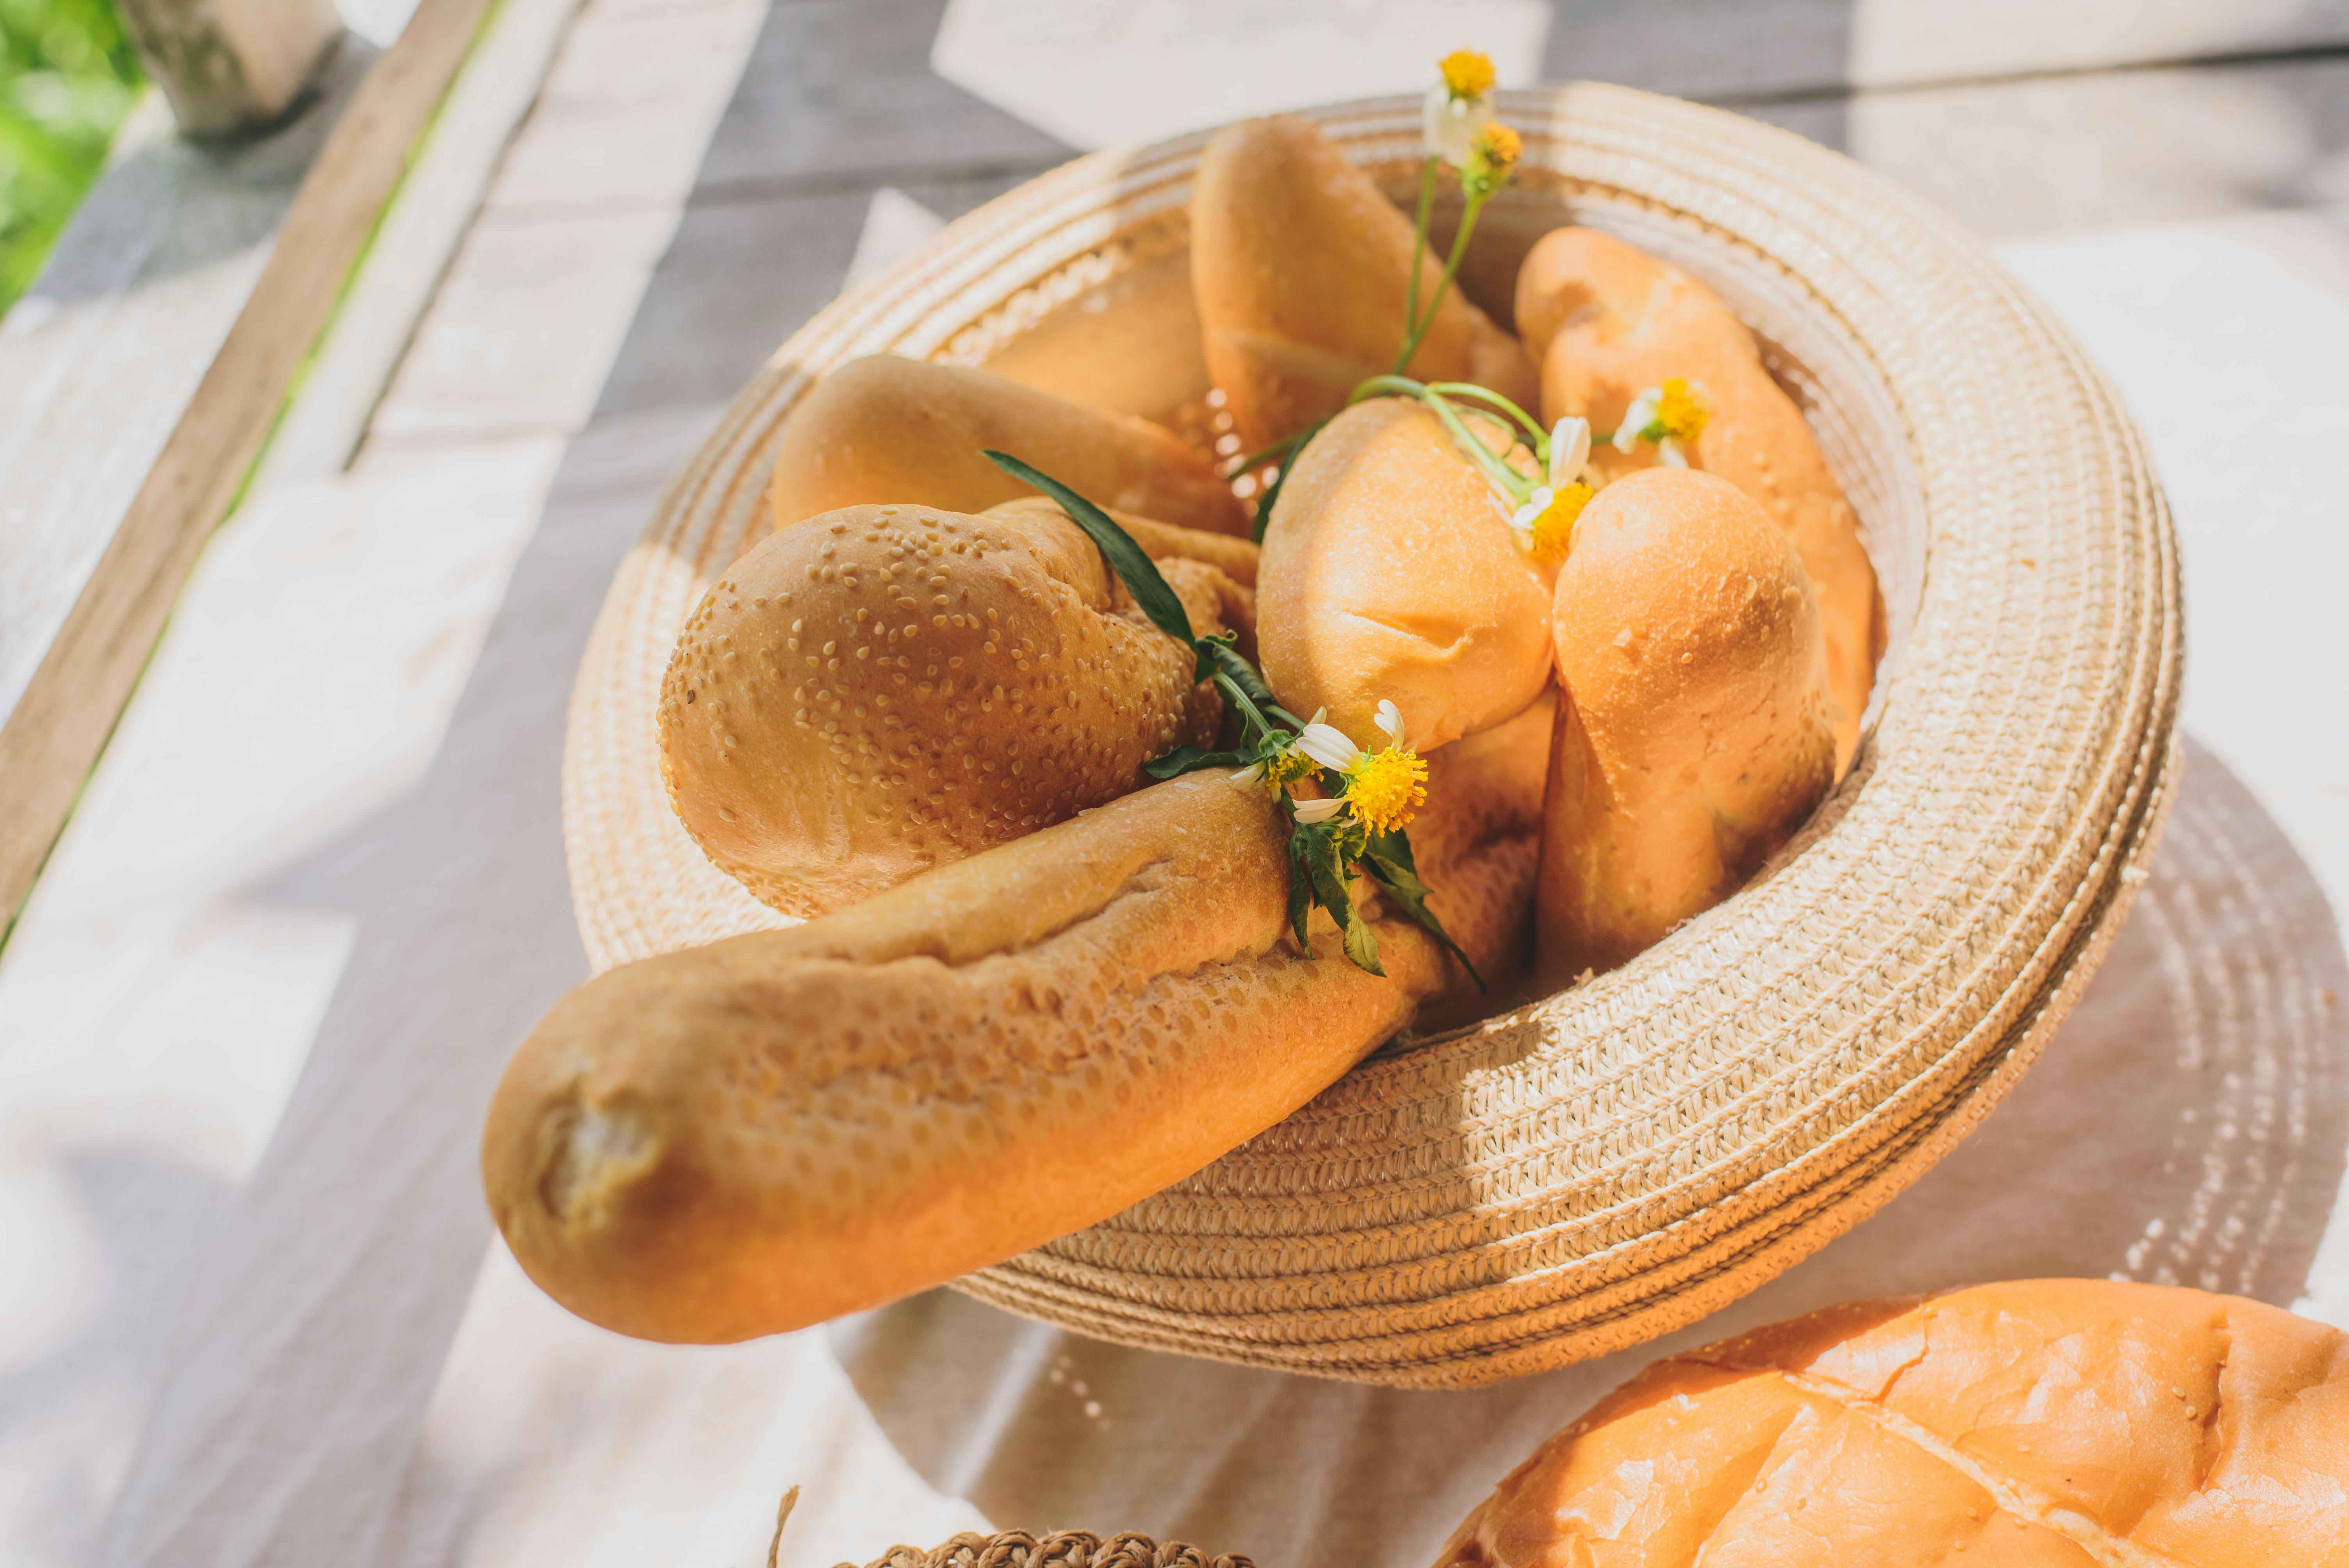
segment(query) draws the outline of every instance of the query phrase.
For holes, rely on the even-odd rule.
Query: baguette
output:
[[[1583,512],[1556,584],[1552,624],[1562,700],[1547,794],[1537,910],[1537,975],[1554,986],[1620,964],[1737,890],[1808,818],[1833,781],[1836,741],[1819,617],[1798,554],[1755,501],[1723,479],[1694,470],[1658,469],[1637,471],[1602,489]]]
[[[1539,1449],[1473,1511],[1439,1553],[1437,1568],[1540,1568],[1580,1563],[1749,1565],[2193,1564],[2198,1568],[2329,1568],[2349,1560],[2349,1346],[2339,1331],[2246,1298],[2133,1283],[2057,1279],[1985,1284],[1930,1296],[1847,1304],[1654,1363]]]
[[[763,902],[792,915],[815,916],[1133,790],[1146,781],[1141,765],[1180,744],[1213,745],[1223,707],[1212,685],[1195,682],[1194,655],[1136,612],[1092,542],[1053,504],[1038,500],[969,517],[918,505],[858,506],[805,520],[770,536],[735,563],[708,594],[681,634],[665,677],[657,715],[661,768],[673,807],[704,852]],[[1251,595],[1210,564],[1171,560],[1162,568],[1202,634],[1222,629],[1227,614],[1247,629]]]
[[[1339,411],[1361,380],[1388,372],[1403,343],[1413,252],[1421,248],[1411,222],[1313,124],[1292,116],[1234,123],[1216,133],[1202,155],[1192,198],[1192,267],[1209,377],[1226,395],[1236,429],[1249,449],[1268,445]],[[1418,379],[1475,381],[1529,406],[1539,387],[1535,367],[1519,344],[1454,288],[1447,292],[1407,369]],[[1433,299],[1444,263],[1422,252],[1420,300]]]
[[[1391,698],[1410,719],[1413,742],[1433,748],[1523,711],[1550,682],[1549,581],[1517,548],[1487,481],[1459,451],[1437,418],[1421,405],[1397,398],[1375,398],[1340,413],[1296,459],[1266,532],[1258,588],[1264,673],[1284,705],[1301,715],[1326,708],[1329,721],[1361,745],[1372,742],[1377,703]]]
[[[1211,465],[1170,431],[1143,419],[1092,409],[986,370],[882,355],[854,360],[827,374],[795,407],[781,430],[769,497],[772,523],[779,529],[815,515],[858,504],[916,503],[968,514],[1036,492],[983,457],[984,449],[1006,450],[1100,504],[1190,528],[1246,537],[1250,516]]]
[[[1396,916],[1374,921],[1385,979],[1340,957],[1336,929],[1317,911],[1311,958],[1286,933],[1287,851],[1277,814],[1261,792],[1209,771],[1160,784],[792,930],[747,935],[607,971],[560,1001],[516,1051],[494,1096],[482,1141],[489,1204],[516,1259],[553,1297],[593,1323],[652,1340],[719,1343],[792,1329],[916,1292],[1100,1220],[1195,1171],[1303,1103],[1433,1001],[1463,985],[1460,969],[1424,933]],[[1431,756],[1430,803],[1413,833],[1435,910],[1483,972],[1497,976],[1523,949],[1534,866],[1545,712]]]
[[[1759,501],[1799,552],[1822,617],[1831,694],[1837,705],[1836,768],[1839,777],[1854,755],[1886,636],[1883,601],[1852,510],[1802,414],[1764,366],[1752,333],[1713,292],[1661,261],[1596,230],[1569,226],[1547,234],[1527,255],[1518,276],[1516,315],[1528,350],[1541,366],[1541,407],[1546,422],[1578,415],[1602,433],[1613,431],[1637,394],[1676,377],[1700,386],[1712,408],[1702,436],[1686,452],[1689,463],[1730,480]],[[1601,442],[1591,459],[1602,481],[1658,462],[1658,448],[1642,442],[1626,455]]]

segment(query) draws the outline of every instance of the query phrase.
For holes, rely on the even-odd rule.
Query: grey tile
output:
[[[840,292],[865,220],[876,180],[850,190],[753,201],[698,202],[688,209],[647,290],[602,396],[602,413],[730,399],[788,335]],[[943,218],[953,219],[1024,181],[1025,173],[897,181],[898,189]]]
[[[1602,79],[1682,97],[1703,98],[1837,87],[1847,81],[1857,0],[1557,0],[1541,67],[1544,80]]]
[[[736,96],[710,144],[699,175],[702,195],[726,199],[813,190],[842,182],[905,182],[928,170],[1034,171],[1070,156],[1071,149],[934,74],[927,62],[945,0],[794,0],[771,10]]]
[[[2349,198],[2349,57],[2336,56],[2257,65],[2137,70],[1858,95],[1845,107],[1840,130],[1846,150],[1994,239],[2209,218],[2242,211],[2324,204]],[[1807,108],[1773,116],[1819,137]]]

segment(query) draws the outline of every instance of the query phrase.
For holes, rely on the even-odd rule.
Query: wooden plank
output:
[[[202,544],[231,507],[268,435],[295,377],[324,327],[415,145],[467,55],[490,0],[423,0],[402,36],[375,66],[303,183],[262,277],[0,735],[0,911],[19,909],[134,686]]]

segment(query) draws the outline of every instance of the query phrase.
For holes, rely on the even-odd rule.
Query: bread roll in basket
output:
[[[1882,1205],[1977,1123],[2037,1054],[2095,968],[2143,873],[2176,775],[2181,618],[2174,540],[2139,436],[2073,340],[1955,224],[1833,152],[1725,113],[1609,86],[1500,93],[1496,110],[1526,138],[1521,174],[1482,219],[1464,282],[1506,324],[1516,258],[1557,223],[1588,223],[1664,257],[1716,290],[1760,336],[1772,370],[1801,403],[1861,519],[1885,596],[1891,637],[1857,764],[1804,832],[1746,889],[1619,970],[1469,1027],[1393,1042],[1282,1124],[1112,1220],[957,1282],[979,1299],[1112,1341],[1311,1374],[1409,1386],[1474,1386],[1613,1350],[1692,1321],[1798,1261]],[[670,487],[603,605],[573,700],[564,772],[565,833],[580,927],[598,968],[785,922],[704,859],[671,810],[659,777],[652,715],[676,634],[721,569],[761,536],[778,428],[816,377],[876,351],[981,366],[1106,409],[1168,418],[1207,390],[1188,277],[1186,201],[1205,134],[1080,159],[960,220],[877,283],[829,305],[775,355]],[[1419,100],[1395,98],[1312,111],[1311,119],[1396,196],[1416,190]]]

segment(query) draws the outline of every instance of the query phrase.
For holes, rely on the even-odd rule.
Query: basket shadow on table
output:
[[[2106,1275],[2232,1292],[2290,1306],[2314,1294],[2338,1315],[2349,1281],[2311,1280],[2340,1185],[2349,1136],[2349,1036],[2340,1009],[2349,967],[2322,891],[2276,825],[2216,757],[2189,739],[2180,793],[2147,884],[2091,987],[2037,1065],[1977,1132],[1881,1213],[1741,1303],[1656,1344],[1547,1375],[1463,1393],[1375,1389],[1092,1343],[940,1290],[834,1326],[834,1349],[874,1417],[904,1458],[935,1487],[967,1497],[1001,1528],[1138,1529],[1280,1565],[1424,1563],[1468,1507],[1540,1439],[1652,1356],[1833,1302],[2001,1278]]]

